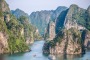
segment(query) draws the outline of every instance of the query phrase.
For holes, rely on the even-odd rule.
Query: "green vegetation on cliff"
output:
[[[89,43],[85,43],[85,39],[86,41],[89,40],[89,35],[90,34],[86,35],[86,31],[90,31],[90,6],[86,9],[88,10],[78,7],[80,6],[78,6],[74,4],[72,4],[69,9],[68,9],[65,11],[61,12],[61,13],[57,19],[56,22],[56,37],[52,40],[45,43],[43,49],[45,50],[42,52],[48,52],[49,50],[49,53],[51,49],[51,51],[54,50],[55,50],[55,52],[53,51],[53,53],[57,53],[56,52],[56,50],[59,50],[58,53],[62,53],[64,51],[66,53],[76,54],[79,53],[84,53],[85,52],[85,48],[84,44],[88,45],[87,44]],[[65,46],[65,50],[64,48]],[[61,30],[62,29],[64,30]]]
[[[2,32],[8,36],[7,40],[9,41],[7,41],[8,43],[9,52],[13,53],[18,52],[23,52],[29,49],[28,48],[28,47],[26,43],[25,44],[25,40],[23,36],[21,36],[20,32],[20,28],[22,28],[22,25],[19,24],[16,19],[12,18],[8,23],[5,23],[5,21],[0,20],[0,32]],[[13,19],[13,20],[12,21],[12,19]]]
[[[66,19],[70,20],[71,21],[75,21],[76,19],[76,22],[80,25],[85,26],[86,22],[85,23],[86,17],[86,12],[85,14],[86,10],[82,8],[81,8],[74,4],[72,4],[69,9],[67,15]]]
[[[26,39],[28,37],[30,37],[34,39],[32,40],[36,39],[40,39],[42,37],[39,35],[39,31],[38,33],[35,33],[37,28],[34,26],[30,24],[29,20],[26,16],[22,16],[18,19],[21,25],[22,24],[24,26],[25,38]]]
[[[56,37],[52,40],[51,41],[46,41],[46,43],[44,44],[44,47],[43,47],[43,53],[50,53],[51,50],[51,48],[55,49],[55,51],[56,51],[57,49],[61,48],[61,49],[63,49],[63,50],[58,50],[63,52],[59,52],[59,53],[65,53],[66,52],[67,54],[78,54],[78,53],[83,53],[81,52],[82,51],[82,44],[83,44],[82,39],[81,39],[81,32],[74,28],[71,28],[72,29],[66,30],[66,29],[63,29],[59,31],[59,33],[56,36]],[[74,49],[72,48],[71,49],[73,49],[73,50],[70,50],[74,52],[68,52],[70,48],[70,47],[74,47]],[[77,45],[78,47],[76,47]],[[54,53],[54,51],[52,53]],[[56,52],[55,52],[57,54]],[[56,48],[57,47],[57,48]],[[65,51],[64,51],[65,50]],[[81,51],[80,50],[81,50]],[[66,51],[67,51],[67,52]],[[79,51],[80,51],[80,52]],[[78,53],[77,53],[78,52]]]
[[[23,35],[21,33],[21,29],[23,29],[23,25],[19,23],[19,22],[15,17],[11,15],[11,19],[7,24],[8,29],[9,31],[9,35],[8,42],[11,54],[12,53],[19,52],[23,52],[29,49],[28,48],[28,47],[25,41],[25,39]]]
[[[27,44],[26,45],[27,37],[29,38],[35,38],[30,35],[36,35],[34,34],[35,32],[36,28],[30,24],[28,18],[24,16],[21,16],[21,17],[17,19],[15,16],[10,13],[10,10],[7,3],[3,0],[0,0],[0,33],[2,33],[0,36],[1,36],[3,37],[0,37],[0,39],[4,38],[2,39],[6,39],[7,44],[8,42],[7,49],[8,47],[8,51],[7,54],[8,52],[13,53],[20,52],[24,52],[28,50],[29,50],[29,48]],[[1,42],[2,40],[0,41],[0,45],[1,43],[3,47],[4,43]],[[7,51],[3,51],[3,53],[5,52]],[[2,5],[3,3],[4,5],[5,6]],[[6,36],[3,36],[4,34]],[[32,32],[33,34],[31,34]],[[32,39],[28,39],[30,40]],[[0,53],[2,53],[1,51]],[[4,47],[3,48],[4,50]]]

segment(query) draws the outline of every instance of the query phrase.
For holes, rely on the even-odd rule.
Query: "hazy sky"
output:
[[[72,4],[76,4],[81,7],[86,9],[90,4],[90,0],[6,0],[7,4],[8,3],[11,10],[14,10],[18,8],[24,11],[29,14],[34,11],[47,10],[51,10],[51,9],[55,10],[58,6],[64,6],[68,7]]]

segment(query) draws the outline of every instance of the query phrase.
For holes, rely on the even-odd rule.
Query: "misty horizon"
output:
[[[17,0],[12,1],[10,0],[6,0],[6,1],[9,5],[10,9],[13,10],[19,9],[24,11],[29,14],[31,14],[33,12],[47,10],[55,10],[56,8],[60,6],[64,6],[69,8],[71,6],[69,5],[75,4],[82,8],[87,9],[90,4],[89,5],[89,0],[85,1],[86,0],[82,1],[75,0],[71,1],[64,1],[66,0],[62,1],[58,0],[56,1],[48,0],[50,1],[46,0],[44,1],[40,0],[36,1],[37,0],[29,1],[31,0],[26,0],[20,1],[22,0],[16,1]]]

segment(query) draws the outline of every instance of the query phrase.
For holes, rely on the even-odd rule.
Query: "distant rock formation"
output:
[[[21,18],[19,17],[24,16],[28,18],[29,18],[29,15],[23,11],[19,9],[15,9],[17,10],[11,10],[11,13],[15,16],[17,17],[15,18]]]
[[[67,8],[68,7],[60,6],[55,10],[51,10],[47,11],[49,10],[40,11],[32,12],[30,15],[30,20],[32,24],[36,26],[39,30],[40,34],[44,34],[45,30],[46,27],[47,29],[47,26],[50,20],[55,21],[60,13],[63,11],[67,9]]]
[[[90,6],[89,6],[86,11],[86,27],[89,31],[90,29]]]

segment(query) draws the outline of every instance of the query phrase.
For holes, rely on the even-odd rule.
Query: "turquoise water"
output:
[[[24,53],[19,53],[11,55],[5,54],[7,55],[0,56],[1,57],[0,60],[49,60],[48,57],[49,56],[44,56],[42,53],[42,49],[44,42],[45,41],[37,41],[31,46],[31,50],[33,51]],[[90,51],[87,51],[86,54],[82,55],[56,55],[56,60],[90,60]]]

